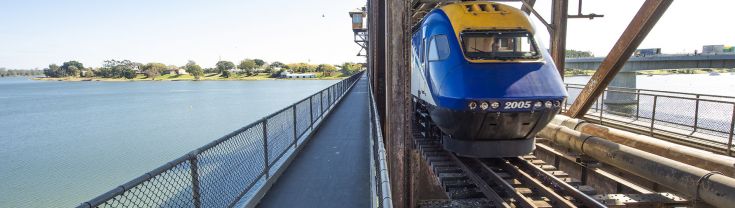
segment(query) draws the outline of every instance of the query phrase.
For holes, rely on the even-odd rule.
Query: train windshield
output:
[[[532,35],[526,31],[466,31],[461,33],[463,47],[466,57],[470,59],[481,60],[500,60],[523,59],[538,59],[540,56]]]

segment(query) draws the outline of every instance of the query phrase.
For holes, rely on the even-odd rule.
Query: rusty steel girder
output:
[[[660,18],[665,12],[673,0],[646,0],[624,32],[603,61],[598,69],[574,102],[567,112],[570,117],[579,118],[583,117],[592,105],[625,64],[632,54],[644,39]]]
[[[695,148],[677,144],[659,139],[613,128],[585,122],[583,120],[570,118],[563,115],[558,115],[550,122],[553,124],[564,126],[577,131],[594,136],[606,139],[616,143],[628,146],[681,162],[712,171],[717,171],[727,176],[735,178],[735,158]]]
[[[735,179],[718,173],[706,170],[620,144],[601,138],[581,133],[566,127],[550,124],[539,133],[540,137],[546,138],[557,144],[576,152],[582,153],[594,159],[639,176],[648,180],[669,188],[696,200],[700,200],[716,207],[731,207],[735,202]]]

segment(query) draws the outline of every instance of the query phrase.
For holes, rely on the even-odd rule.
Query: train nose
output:
[[[523,155],[530,153],[533,150],[535,141],[534,137],[553,117],[560,109],[552,107],[543,110],[515,112],[503,112],[497,111],[493,112],[483,111],[457,111],[453,110],[436,108],[430,111],[431,116],[434,124],[442,130],[446,135],[442,140],[445,148],[460,155],[472,157],[505,157]]]
[[[466,140],[497,140],[520,139],[531,138],[553,118],[553,115],[557,113],[558,109],[548,109],[536,111],[522,112],[495,112],[473,111],[456,111],[444,109],[436,109],[432,112],[432,117],[436,125],[444,132],[455,139]]]

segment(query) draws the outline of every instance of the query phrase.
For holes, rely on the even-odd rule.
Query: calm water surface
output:
[[[637,88],[641,89],[658,90],[681,92],[706,94],[715,95],[735,96],[735,74],[731,73],[723,73],[718,76],[711,76],[707,74],[682,74],[660,75],[649,76],[643,75],[636,76]],[[586,84],[589,80],[591,76],[577,76],[565,78],[565,83],[582,84]]]
[[[0,78],[0,182],[0,207],[72,207],[92,198],[205,144],[337,82],[333,80],[285,81],[234,81],[130,82],[69,82],[33,81],[26,78]]]
[[[337,81],[212,81],[190,82],[58,82],[33,81],[22,78],[2,78],[0,82],[0,191],[0,207],[71,207],[109,190],[160,165],[288,105],[324,88]],[[720,76],[710,76],[706,74],[641,76],[637,77],[638,88],[735,96],[735,75],[724,73]],[[589,80],[589,76],[567,78],[565,82],[584,84]]]

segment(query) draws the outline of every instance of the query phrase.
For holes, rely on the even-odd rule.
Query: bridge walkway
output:
[[[260,202],[258,207],[370,207],[370,181],[369,104],[367,79],[364,75],[328,117],[299,154],[266,194]]]

